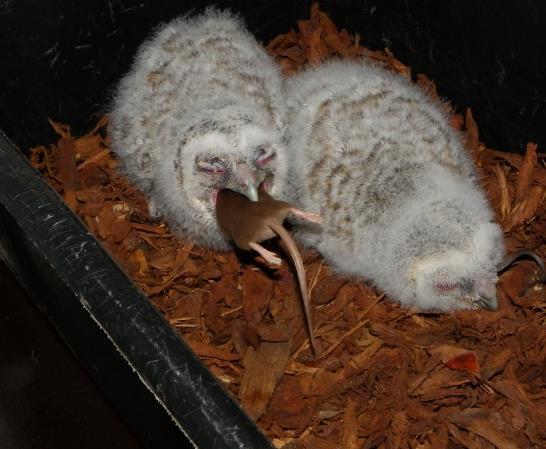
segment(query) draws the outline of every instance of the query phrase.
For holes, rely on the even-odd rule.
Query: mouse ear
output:
[[[198,156],[195,161],[196,167],[201,171],[208,173],[216,174],[220,174],[225,172],[225,162],[218,157],[208,157],[202,158]]]
[[[260,146],[256,151],[254,157],[256,165],[260,166],[264,166],[276,157],[276,153],[272,147],[268,146]]]

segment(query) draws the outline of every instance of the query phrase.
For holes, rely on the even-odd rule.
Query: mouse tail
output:
[[[497,274],[499,275],[505,271],[509,268],[518,260],[525,257],[532,259],[539,266],[541,270],[541,274],[537,280],[531,283],[525,287],[521,293],[524,296],[528,290],[538,284],[542,284],[546,283],[546,269],[545,264],[543,260],[540,255],[533,250],[528,248],[525,248],[511,254],[503,261],[497,266]]]
[[[317,350],[311,313],[310,306],[310,299],[307,287],[305,272],[301,256],[292,237],[291,236],[282,225],[272,221],[268,221],[267,226],[282,239],[286,246],[294,264],[299,282],[304,309],[309,335],[311,348],[316,356],[317,354]]]
[[[536,252],[531,249],[525,248],[509,255],[508,257],[497,266],[497,271],[499,274],[507,269],[514,263],[518,260],[524,257],[528,257],[534,260],[541,269],[544,274],[546,270],[544,262],[540,256]]]

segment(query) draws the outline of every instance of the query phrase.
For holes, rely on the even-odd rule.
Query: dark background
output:
[[[5,264],[0,261],[0,290],[2,294],[2,312],[0,316],[0,448],[5,449],[96,449],[101,448],[142,449],[135,436],[120,418],[85,372],[46,319],[38,310],[10,272]]]
[[[528,140],[536,141],[543,151],[546,143],[546,23],[546,2],[541,0],[511,1],[357,0],[327,0],[320,2],[322,9],[329,13],[338,26],[360,34],[365,45],[373,49],[389,47],[402,62],[411,66],[415,73],[423,72],[436,81],[441,95],[461,108],[472,107],[484,141],[489,146],[508,151],[521,151]],[[48,0],[0,0],[0,126],[23,150],[33,145],[51,142],[55,138],[47,122],[47,117],[70,124],[77,133],[87,130],[93,122],[93,115],[106,110],[117,80],[127,70],[136,48],[156,24],[193,9],[200,10],[211,1],[119,0]],[[296,20],[308,17],[311,1],[220,1],[214,2],[220,7],[229,6],[244,16],[250,29],[263,43],[295,26]]]

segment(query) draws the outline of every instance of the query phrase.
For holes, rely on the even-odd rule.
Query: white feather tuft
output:
[[[227,244],[217,228],[211,196],[213,191],[223,187],[239,188],[228,175],[223,178],[196,170],[195,158],[208,156],[220,158],[226,166],[226,174],[244,164],[256,172],[256,182],[269,175],[273,192],[283,194],[287,167],[283,138],[285,131],[285,107],[282,98],[282,78],[278,67],[244,27],[241,20],[229,12],[210,8],[203,14],[193,17],[180,17],[160,27],[141,45],[130,70],[121,81],[112,107],[110,125],[112,148],[120,158],[122,169],[131,181],[147,193],[156,212],[165,216],[175,231],[202,244],[218,248],[227,248]],[[266,171],[255,166],[254,154],[262,145],[274,149],[277,155]]]
[[[308,245],[316,247],[338,271],[371,279],[392,298],[406,305],[445,311],[460,308],[475,308],[478,300],[476,285],[496,281],[496,267],[502,258],[503,250],[500,228],[492,222],[493,214],[484,194],[477,184],[475,171],[457,132],[453,130],[439,106],[419,89],[403,78],[367,62],[334,61],[302,72],[287,81],[289,120],[289,149],[292,159],[290,179],[301,209],[318,210],[323,219],[322,226],[302,225],[299,238]]]

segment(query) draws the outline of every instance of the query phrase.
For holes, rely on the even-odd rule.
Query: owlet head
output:
[[[253,201],[258,201],[257,187],[263,182],[275,189],[276,184],[284,182],[285,165],[280,139],[275,131],[263,129],[250,123],[241,126],[221,127],[217,125],[186,142],[179,156],[184,159],[178,164],[181,176],[177,176],[177,182],[181,183],[189,204],[204,218],[214,220],[216,196],[221,189],[228,189],[241,193]]]
[[[208,199],[211,205],[215,204],[217,193],[222,189],[229,189],[241,193],[253,201],[258,201],[258,186],[266,180],[269,184],[273,181],[275,173],[275,160],[277,156],[275,149],[268,145],[261,145],[254,149],[249,158],[238,154],[232,154],[207,152],[197,155],[195,159],[194,174],[200,185],[203,193],[200,199]]]
[[[503,247],[500,228],[492,223],[478,225],[471,242],[465,248],[449,249],[440,253],[421,259],[413,265],[413,278],[416,289],[416,294],[420,299],[420,303],[431,308],[442,310],[484,308],[488,310],[496,310],[498,305],[496,293],[497,273],[497,266],[501,260],[503,253]]]

